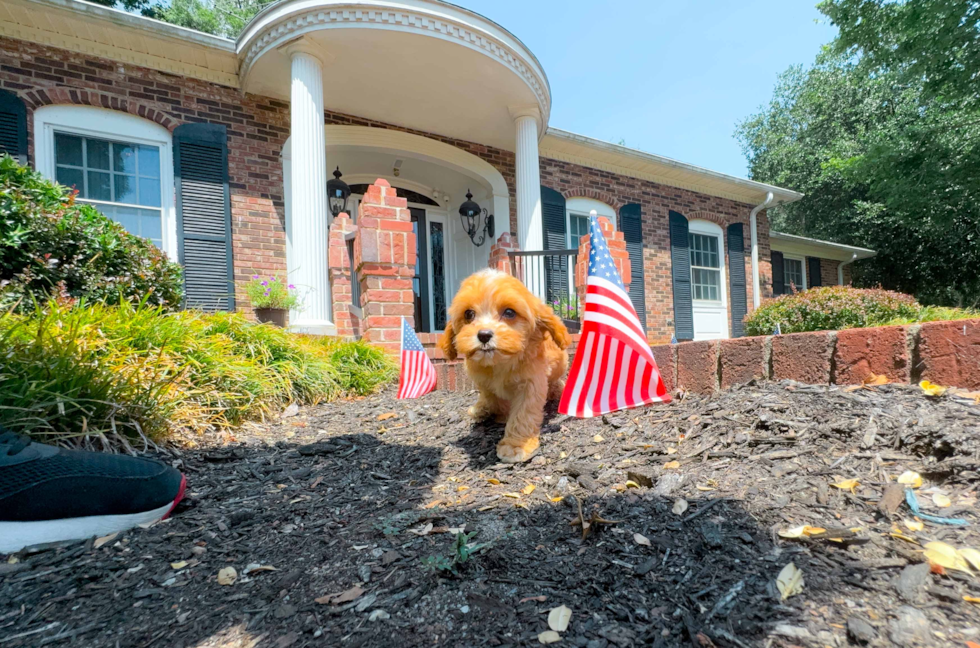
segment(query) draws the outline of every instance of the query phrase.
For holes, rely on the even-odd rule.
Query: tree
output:
[[[811,69],[792,68],[781,76],[770,104],[738,126],[737,134],[748,157],[752,178],[792,187],[806,193],[805,199],[775,211],[773,225],[785,231],[875,248],[879,256],[856,267],[855,282],[914,293],[922,302],[971,306],[980,303],[980,273],[965,270],[980,267],[980,115],[969,89],[960,85],[960,74],[926,73],[922,62],[942,58],[933,51],[904,60],[894,55],[898,43],[926,43],[919,34],[884,30],[876,42],[892,43],[878,56],[844,38],[871,30],[862,23],[875,17],[869,6],[906,7],[905,3],[867,0],[829,0],[820,6],[834,20],[855,20],[864,32],[841,25],[841,36],[820,54]],[[916,3],[956,9],[969,4],[951,0],[921,0]],[[896,21],[878,20],[877,31]],[[945,47],[950,39],[938,39],[936,47]],[[934,29],[934,20],[923,25],[924,30]],[[899,20],[899,24],[911,29],[915,26]]]
[[[101,5],[139,12],[145,16],[204,32],[231,38],[237,37],[253,17],[263,9],[278,0],[168,0],[164,2],[148,0],[90,0]]]

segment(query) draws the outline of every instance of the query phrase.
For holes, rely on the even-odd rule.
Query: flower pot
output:
[[[268,323],[281,328],[286,328],[287,322],[288,310],[277,308],[255,308],[254,312],[257,320],[262,323]]]

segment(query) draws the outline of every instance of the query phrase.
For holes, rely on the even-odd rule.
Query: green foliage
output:
[[[294,308],[299,304],[299,299],[292,284],[287,284],[275,276],[263,277],[255,274],[246,286],[246,293],[252,307],[256,309],[261,308],[286,309]]]
[[[782,334],[824,330],[837,330],[881,325],[897,320],[905,320],[917,317],[922,310],[921,305],[908,295],[880,289],[859,289],[841,286],[815,288],[782,296],[765,302],[745,319],[745,335],[771,335],[779,323]]]
[[[13,303],[30,310],[35,300],[42,301],[53,295],[63,298],[117,302],[123,300],[135,302],[142,301],[170,309],[178,307],[182,299],[182,275],[180,266],[169,261],[164,253],[149,241],[131,234],[92,207],[74,201],[74,192],[43,178],[40,174],[20,165],[11,157],[2,154],[0,158],[0,308],[9,308]]]
[[[489,543],[474,543],[470,542],[477,532],[456,533],[449,556],[429,556],[422,560],[422,564],[426,568],[436,572],[442,571],[457,574],[457,566],[467,562],[475,555],[487,547]]]
[[[798,189],[806,198],[772,212],[774,228],[797,234],[831,239],[878,250],[876,258],[854,264],[855,282],[864,286],[878,285],[913,294],[925,304],[971,306],[980,303],[980,273],[962,271],[980,266],[980,115],[975,84],[963,87],[957,68],[974,59],[979,42],[976,3],[942,0],[916,2],[865,0],[829,0],[819,6],[841,30],[841,36],[818,56],[811,69],[792,68],[781,76],[769,105],[739,125],[737,133],[748,158],[752,178]]]
[[[52,301],[27,314],[0,314],[0,348],[5,349],[0,365],[0,425],[38,437],[61,438],[82,435],[104,435],[133,439],[224,428],[279,411],[292,401],[310,404],[337,397],[370,393],[396,376],[395,363],[380,350],[362,342],[325,341],[250,322],[237,313],[166,312],[162,307],[122,302],[118,307],[99,303],[71,307]]]

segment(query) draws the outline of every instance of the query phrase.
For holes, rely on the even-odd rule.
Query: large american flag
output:
[[[404,317],[402,318],[401,365],[399,387],[397,395],[397,399],[406,399],[417,398],[435,389],[437,379],[435,369],[414,332],[408,325]]]
[[[656,402],[669,402],[670,398],[632,303],[611,257],[594,211],[590,219],[590,252],[584,317],[580,340],[559,406],[559,412],[582,418],[587,418],[618,410]]]

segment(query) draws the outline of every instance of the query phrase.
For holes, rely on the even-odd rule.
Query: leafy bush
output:
[[[118,307],[100,303],[71,306],[51,301],[26,314],[0,313],[0,414],[0,425],[38,437],[57,438],[90,436],[132,440],[235,426],[243,421],[277,413],[294,400],[309,404],[346,395],[368,394],[393,379],[397,372],[393,361],[384,352],[363,342],[347,342],[296,335],[275,327],[253,323],[237,313],[168,312],[161,306],[123,302]]]
[[[295,291],[295,286],[281,281],[276,276],[265,278],[255,274],[246,286],[246,293],[253,309],[269,308],[276,309],[288,309],[295,308],[299,302],[299,298]]]
[[[923,307],[910,295],[879,289],[859,289],[842,286],[814,288],[768,300],[745,319],[745,335],[771,335],[778,324],[782,334],[811,331],[847,329],[881,325],[897,320],[916,319]]]
[[[40,174],[20,165],[11,157],[2,154],[0,158],[0,308],[19,303],[21,309],[30,309],[34,301],[46,301],[49,296],[117,303],[121,300],[142,301],[171,309],[179,307],[182,300],[182,274],[180,266],[169,261],[164,253],[148,240],[130,234],[120,225],[103,215],[91,206],[75,202],[75,192],[43,178]]]

